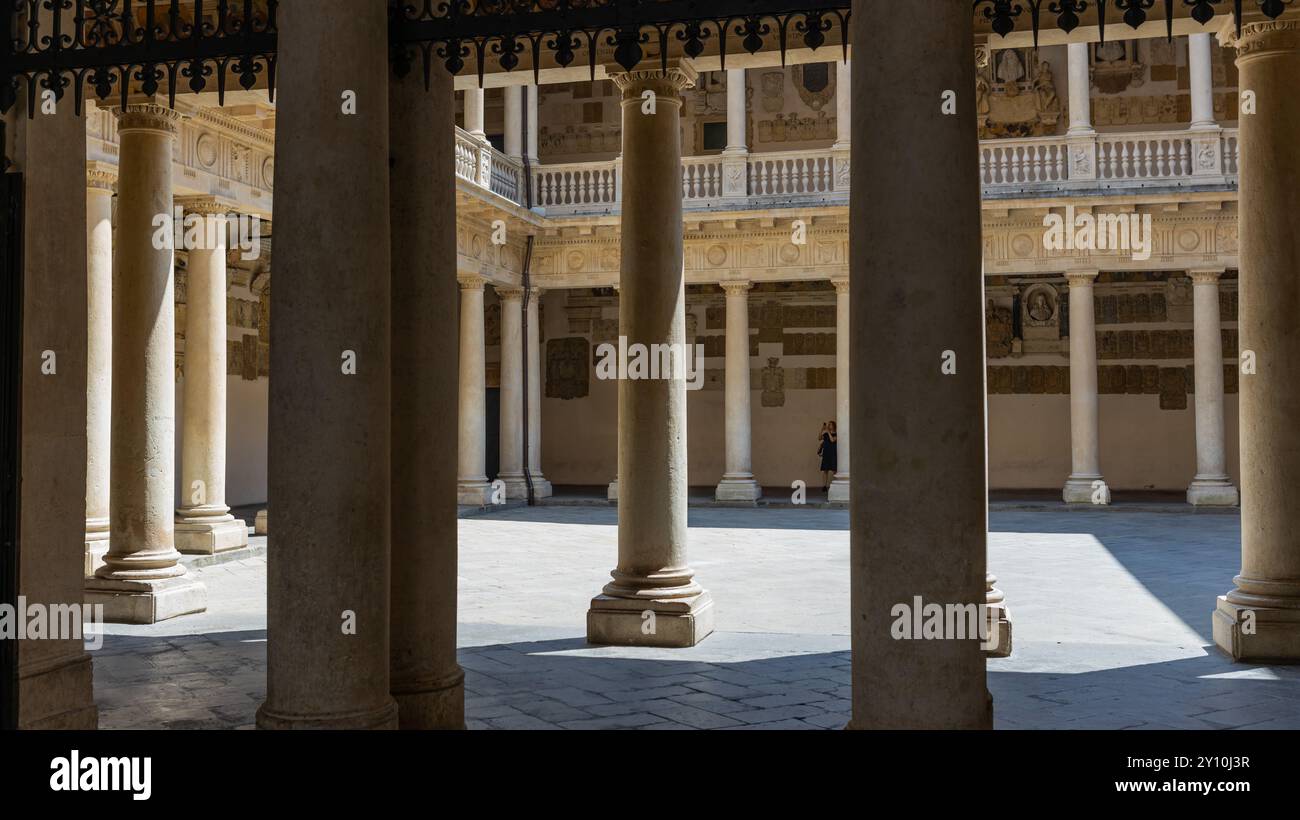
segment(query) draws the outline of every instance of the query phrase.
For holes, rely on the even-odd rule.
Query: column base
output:
[[[83,603],[90,605],[103,604],[104,621],[109,623],[150,624],[180,616],[205,611],[207,601],[206,586],[200,581],[183,574],[175,577],[150,580],[121,580],[98,577],[87,579]]]
[[[1008,610],[1005,604],[1005,594],[995,587],[997,577],[987,573],[985,606],[988,620],[988,633],[990,640],[983,650],[986,658],[1000,658],[1009,657],[1012,653],[1012,626]]]
[[[701,590],[699,594],[685,598],[661,599],[640,599],[618,598],[602,594],[593,598],[587,616],[587,639],[589,643],[602,645],[682,648],[694,646],[714,631],[713,601],[707,590]]]
[[[181,553],[210,555],[246,546],[248,542],[248,528],[244,521],[232,518],[226,520],[209,523],[201,523],[178,518],[174,527],[176,549]]]
[[[1245,606],[1229,602],[1226,596],[1219,596],[1212,620],[1212,632],[1214,643],[1235,661],[1300,663],[1300,600],[1295,608]]]
[[[1110,489],[1100,474],[1079,476],[1072,475],[1068,478],[1063,490],[1063,501],[1070,504],[1087,504],[1108,505],[1111,500]],[[1100,486],[1094,489],[1094,482],[1101,482]]]
[[[607,488],[607,500],[617,502],[618,498],[618,483],[617,479],[611,482],[610,482]]]
[[[725,475],[715,489],[715,500],[721,502],[736,502],[752,504],[762,497],[762,489],[751,475],[747,477],[729,477]]]
[[[1222,477],[1204,478],[1197,477],[1190,484],[1187,491],[1187,503],[1197,506],[1237,506],[1239,502],[1239,492],[1227,476]]]
[[[550,481],[545,478],[540,474],[533,474],[532,479],[535,498],[546,498],[553,496],[553,487]]]
[[[268,512],[265,508],[258,511],[256,515],[254,531],[255,535],[268,535]]]
[[[465,728],[464,707],[464,672],[458,665],[453,674],[438,680],[420,681],[407,684],[393,683],[392,694],[398,706],[398,728],[405,730],[461,730]]]
[[[104,563],[104,557],[109,548],[109,532],[101,533],[87,533],[85,544],[85,556],[84,577],[91,578]]]
[[[847,475],[837,475],[833,480],[828,490],[827,498],[828,502],[835,503],[849,503],[851,482]]]
[[[505,492],[505,501],[512,502],[526,501],[528,496],[528,485],[521,473],[512,475],[502,474],[498,477],[504,484]]]
[[[375,709],[361,712],[330,714],[294,714],[274,711],[265,703],[258,709],[255,718],[257,728],[272,730],[312,729],[357,730],[394,730],[398,728],[398,705],[391,698],[386,705]]]
[[[459,480],[457,488],[457,505],[486,506],[491,503],[492,489],[491,485],[484,480]]]
[[[18,728],[41,730],[97,730],[97,710],[93,695],[93,673],[91,656],[83,652],[34,669],[19,665],[19,705]]]

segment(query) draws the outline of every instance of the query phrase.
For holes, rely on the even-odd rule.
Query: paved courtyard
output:
[[[834,509],[690,509],[691,558],[698,579],[715,596],[717,632],[693,649],[666,650],[589,647],[584,641],[586,604],[605,582],[616,558],[616,510],[607,507],[560,506],[511,509],[461,520],[459,658],[466,671],[466,709],[469,728],[832,729],[845,725],[850,706],[849,645],[848,512]],[[1202,515],[1174,505],[1169,512],[994,510],[990,516],[990,567],[1006,595],[1015,629],[1013,657],[988,662],[997,728],[1300,728],[1300,667],[1233,665],[1211,645],[1209,626],[1215,596],[1226,591],[1239,567],[1239,518],[1232,514]],[[257,555],[193,569],[209,586],[209,611],[151,626],[109,626],[103,649],[95,651],[95,687],[102,728],[247,728],[264,695],[266,558]],[[265,552],[265,538],[254,538],[254,551]]]

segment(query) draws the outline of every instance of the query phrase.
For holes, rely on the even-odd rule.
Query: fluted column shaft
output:
[[[618,563],[610,582],[588,611],[588,639],[594,643],[627,645],[692,646],[712,631],[713,601],[694,579],[687,561],[686,385],[684,372],[661,378],[621,378],[619,382]],[[695,71],[687,64],[674,64],[667,70],[644,70],[611,75],[622,94],[623,126],[623,211],[621,224],[620,331],[628,345],[674,345],[685,351],[685,297],[683,261],[680,125],[681,91],[695,82]],[[646,105],[645,91],[653,92],[653,109]]]
[[[458,504],[481,505],[489,501],[490,491],[486,476],[485,432],[486,428],[484,312],[484,280],[476,277],[460,278],[459,355],[458,392],[459,396],[458,449]]]
[[[116,176],[103,170],[90,170],[87,175],[87,305],[88,309],[87,368],[87,398],[86,575],[90,577],[101,564],[109,543],[110,509],[112,334],[113,199]]]
[[[1300,222],[1295,205],[1295,180],[1300,178],[1300,97],[1294,91],[1300,73],[1300,20],[1294,18],[1247,24],[1236,44],[1240,87],[1256,93],[1256,112],[1240,117],[1240,224],[1239,335],[1243,359],[1240,380],[1241,502],[1242,564],[1231,591],[1219,598],[1213,624],[1214,642],[1238,660],[1300,660],[1300,541],[1296,537],[1295,491],[1300,482],[1300,336],[1296,331],[1295,305],[1300,304]]]
[[[227,366],[227,220],[224,208],[214,201],[189,202],[186,220],[202,220],[203,242],[189,249],[183,398],[180,508],[177,512],[176,533],[177,547],[183,552],[210,554],[244,546],[248,543],[246,523],[231,516],[225,502],[227,401],[226,394]]]
[[[725,472],[714,494],[718,501],[754,502],[761,496],[761,490],[752,473],[752,438],[748,293],[752,286],[750,282],[725,282],[720,284],[726,295],[725,380],[724,410],[725,424]]]
[[[112,299],[112,401],[110,487],[110,547],[94,579],[87,582],[87,603],[104,603],[106,618],[112,621],[149,623],[206,608],[206,591],[201,583],[187,577],[175,546],[175,347],[174,252],[168,231],[172,226],[172,148],[180,120],[178,113],[153,103],[128,106],[119,116],[120,153],[118,209]],[[157,243],[161,218],[165,241]]]
[[[1093,285],[1097,271],[1066,273],[1069,282],[1071,449],[1072,469],[1063,491],[1063,499],[1069,503],[1109,503],[1110,497],[1100,470],[1100,457],[1097,364]]]

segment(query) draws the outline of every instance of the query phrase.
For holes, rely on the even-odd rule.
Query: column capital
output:
[[[522,301],[524,290],[522,287],[507,286],[493,286],[499,298],[503,301]]]
[[[1223,44],[1236,48],[1238,62],[1275,53],[1300,51],[1300,19],[1291,18],[1249,23],[1243,26],[1240,36],[1230,32]]]
[[[840,293],[849,293],[850,280],[846,277],[842,277],[840,278],[834,278],[830,280],[837,294]]]
[[[753,284],[749,281],[723,281],[718,284],[728,297],[733,296],[745,296],[752,288]]]
[[[185,213],[206,216],[224,216],[237,209],[212,196],[195,196],[191,197],[174,197],[174,204],[182,207]]]
[[[159,104],[149,103],[128,104],[125,108],[119,107],[112,109],[118,119],[118,132],[122,134],[132,131],[158,132],[173,136],[178,135],[182,115],[175,110]]]
[[[473,275],[459,275],[457,279],[460,289],[466,291],[477,290],[482,291],[487,283],[487,281],[484,277]]]
[[[1066,271],[1064,275],[1071,287],[1078,285],[1092,285],[1101,272],[1097,270],[1077,270],[1073,271]]]
[[[545,288],[538,286],[533,286],[529,288],[528,287],[530,303],[535,303],[545,294]]]
[[[674,60],[669,62],[668,69],[638,69],[631,71],[610,71],[607,76],[623,94],[624,100],[639,97],[640,93],[647,89],[670,99],[679,99],[681,91],[694,87],[699,74],[689,60]]]
[[[114,193],[116,189],[117,177],[116,169],[106,164],[92,161],[87,163],[87,169],[86,176],[88,189]]]
[[[1188,269],[1187,274],[1192,280],[1194,284],[1217,284],[1227,269],[1221,268],[1209,268],[1207,269]]]

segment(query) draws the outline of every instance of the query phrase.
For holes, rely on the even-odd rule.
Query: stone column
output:
[[[966,3],[927,4],[925,14],[873,14],[870,0],[854,0],[851,41],[872,45],[854,52],[850,213],[850,358],[853,430],[871,430],[871,446],[853,448],[851,530],[852,728],[992,728],[990,700],[985,683],[985,659],[978,639],[908,640],[894,637],[897,607],[917,603],[976,607],[986,600],[986,489],[983,311],[977,133],[973,94],[960,93],[956,116],[943,115],[940,103],[945,89],[974,89],[973,18]],[[944,213],[944,241],[934,242],[933,214]]]
[[[618,407],[618,564],[602,594],[593,599],[588,613],[587,636],[591,643],[691,647],[712,632],[714,602],[695,580],[687,561],[687,429],[685,367],[670,378],[620,379]],[[612,73],[611,78],[622,93],[624,185],[621,243],[619,326],[629,345],[669,344],[685,351],[685,314],[680,136],[681,91],[695,83],[696,71],[686,61],[671,63],[669,69]],[[655,93],[654,113],[642,114],[644,91]]]
[[[85,557],[87,394],[87,247],[71,229],[87,225],[86,121],[74,113],[71,89],[67,89],[55,112],[26,117],[21,103],[5,118],[16,138],[4,150],[23,173],[24,216],[17,238],[23,245],[22,270],[5,269],[6,277],[22,277],[21,304],[4,306],[21,317],[21,351],[9,347],[19,329],[6,322],[4,356],[13,362],[22,391],[11,395],[17,428],[4,431],[5,447],[17,438],[19,476],[6,476],[5,485],[17,495],[17,591],[29,606],[78,607],[82,604]],[[6,663],[4,672],[17,687],[17,726],[21,729],[94,729],[98,720],[92,683],[92,658],[79,635],[16,640],[9,633],[7,649],[16,654],[17,671]],[[14,626],[11,612],[6,627]],[[47,24],[51,13],[41,12]]]
[[[733,68],[726,71],[727,83],[727,143],[725,151],[732,153],[747,152],[746,91],[745,68]]]
[[[525,149],[530,164],[535,165],[539,164],[538,146],[539,124],[539,113],[538,106],[540,87],[535,85],[526,88],[526,109],[527,115]]]
[[[472,136],[482,141],[486,141],[485,122],[485,113],[484,88],[472,88],[464,90],[464,116],[465,130]]]
[[[503,103],[504,123],[503,146],[505,155],[519,161],[523,155],[523,144],[522,119],[523,115],[522,96],[522,87],[517,85],[512,85],[503,87]]]
[[[542,288],[533,288],[529,296],[527,310],[528,366],[528,468],[535,498],[550,497],[553,493],[552,485],[543,475],[541,460],[541,417],[543,372],[541,368],[541,360],[539,307],[543,292]]]
[[[174,253],[171,242],[155,243],[156,219],[163,216],[168,227],[172,225],[172,152],[181,116],[166,107],[148,103],[128,106],[119,116],[120,153],[118,206],[112,301],[112,399],[110,487],[110,546],[102,565],[86,583],[86,604],[102,604],[109,622],[150,623],[206,609],[205,585],[187,575],[175,547],[174,516],[175,366]]]
[[[390,76],[390,167],[392,251],[392,580],[390,669],[391,692],[399,707],[399,726],[403,729],[452,729],[464,727],[464,675],[456,656],[457,555],[457,519],[455,505],[457,426],[457,283],[449,273],[456,264],[456,222],[454,164],[454,93],[448,72],[432,71],[427,92],[420,72],[412,71],[401,77]]]
[[[116,171],[97,164],[87,171],[87,298],[88,314],[87,363],[87,419],[86,551],[85,574],[89,578],[103,563],[103,558],[109,547],[110,511],[109,507],[111,430],[112,316],[113,197],[116,180]]]
[[[850,319],[851,315],[850,284],[848,279],[831,280],[836,290],[836,416],[837,438],[837,469],[827,495],[827,500],[836,503],[847,503],[851,500],[850,445],[851,411],[851,342]]]
[[[1240,374],[1241,499],[1242,569],[1233,580],[1235,588],[1219,598],[1212,627],[1215,643],[1238,661],[1300,660],[1300,543],[1296,537],[1295,489],[1300,485],[1300,336],[1296,331],[1295,305],[1300,304],[1300,223],[1294,205],[1296,179],[1300,178],[1300,99],[1295,92],[1295,79],[1300,76],[1300,20],[1291,19],[1246,24],[1236,46],[1241,88],[1256,92],[1257,112],[1240,118],[1240,350],[1253,353],[1254,371]]]
[[[227,385],[227,221],[224,207],[211,198],[186,202],[186,211],[203,221],[204,243],[189,250],[188,263],[185,356],[183,370],[183,403],[181,469],[181,505],[176,514],[176,546],[183,553],[212,554],[248,545],[247,523],[232,516],[225,502]]]
[[[1093,284],[1099,272],[1095,271],[1066,272],[1069,285],[1069,305],[1070,403],[1072,470],[1063,489],[1063,500],[1068,503],[1110,503],[1110,493],[1101,474],[1099,452],[1099,423],[1096,345]]]
[[[1097,175],[1097,154],[1096,133],[1091,122],[1091,109],[1090,105],[1091,83],[1089,65],[1090,43],[1069,43],[1068,48],[1068,88],[1069,126],[1066,134],[1069,157],[1069,177],[1073,180],[1095,179]]]
[[[527,485],[524,477],[523,446],[523,393],[522,308],[523,288],[496,287],[501,309],[499,449],[500,465],[498,478],[505,483],[506,499],[510,501],[527,500]]]
[[[725,472],[715,491],[716,500],[726,502],[746,502],[752,504],[761,497],[762,491],[752,472],[751,447],[751,411],[750,356],[748,313],[748,293],[752,286],[750,282],[721,282],[726,298],[725,398]]]
[[[1195,130],[1204,129],[1218,129],[1214,114],[1212,52],[1212,35],[1208,33],[1191,33],[1188,38],[1191,105],[1191,128]]]
[[[727,145],[721,156],[722,169],[723,195],[729,197],[745,197],[748,191],[747,179],[748,161],[745,69],[727,69]]]
[[[846,150],[850,147],[851,137],[851,64],[847,61],[841,60],[836,63],[836,115],[837,119],[836,134],[836,142],[832,145],[833,150]]]
[[[458,482],[457,491],[458,504],[480,506],[489,502],[492,491],[486,476],[485,432],[486,428],[484,295],[485,281],[479,277],[468,276],[460,278],[459,398]]]
[[[276,192],[276,305],[272,323],[269,422],[269,502],[277,511],[277,533],[268,555],[268,672],[266,700],[257,712],[257,726],[269,729],[396,729],[398,708],[390,692],[391,293],[387,10],[383,4],[358,4],[351,0],[318,0],[313,4],[285,3],[280,6]],[[341,88],[356,92],[357,115],[339,115]]]
[[[1224,359],[1221,332],[1219,286],[1222,270],[1190,271],[1194,285],[1195,429],[1197,472],[1187,491],[1187,502],[1194,505],[1219,506],[1235,506],[1239,500],[1238,493],[1226,471],[1224,412]]]
[[[1096,133],[1091,121],[1090,98],[1091,82],[1090,78],[1089,51],[1091,44],[1082,42],[1068,43],[1068,89],[1069,125],[1066,136],[1091,136]]]

